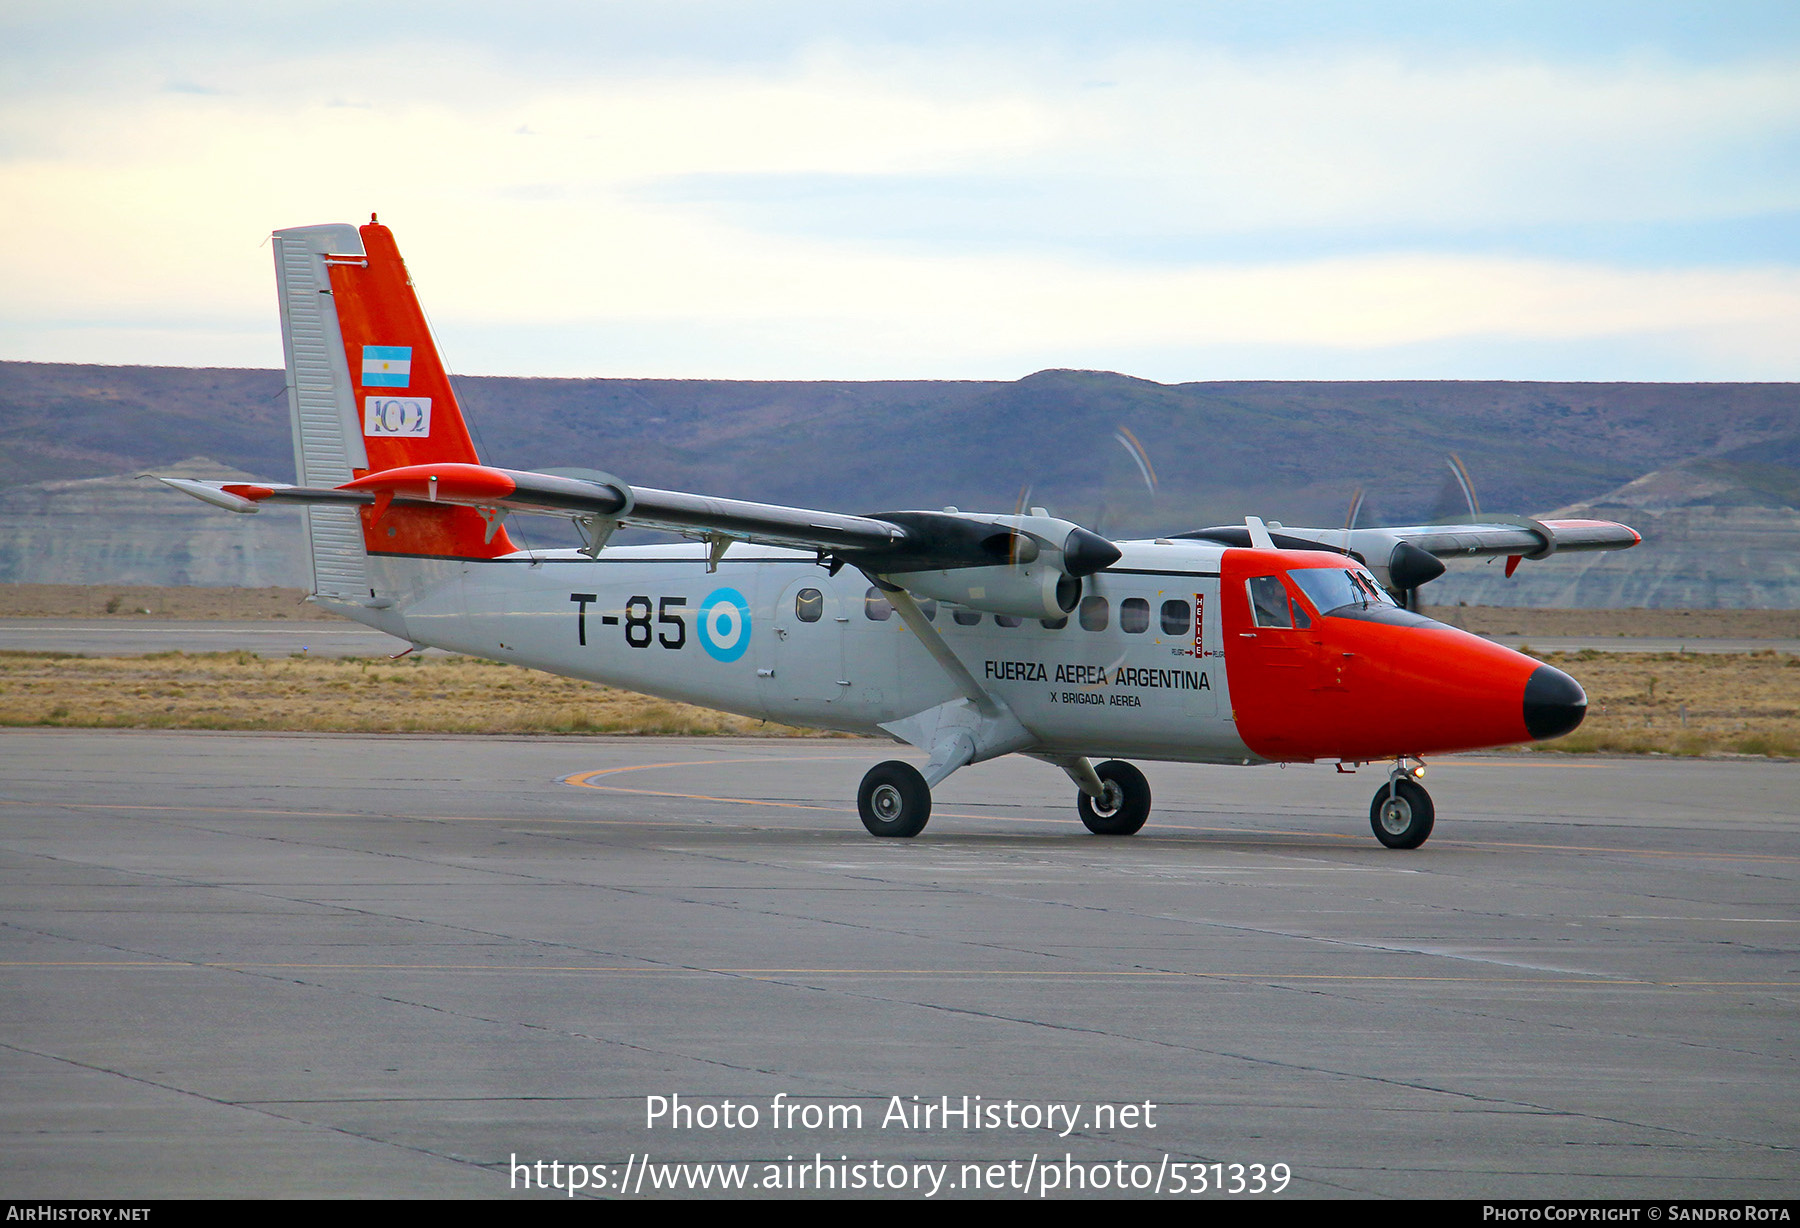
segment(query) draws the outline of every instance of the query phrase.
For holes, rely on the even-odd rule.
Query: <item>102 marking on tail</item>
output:
[[[896,760],[871,767],[857,796],[862,823],[876,836],[913,837],[927,825],[932,788],[963,765],[1018,752],[1060,767],[1075,782],[1080,818],[1097,835],[1133,835],[1150,815],[1150,787],[1130,761],[1392,763],[1370,806],[1373,833],[1388,848],[1417,848],[1434,826],[1420,756],[1556,737],[1580,724],[1587,697],[1566,673],[1413,612],[1417,588],[1443,572],[1442,557],[1508,556],[1508,568],[1561,551],[1629,548],[1639,535],[1612,522],[1496,518],[1484,523],[1334,530],[1246,523],[1146,541],[1112,541],[1037,507],[1022,515],[917,510],[851,515],[638,487],[603,472],[519,472],[481,464],[390,230],[372,222],[281,230],[273,235],[298,481],[287,487],[161,479],[186,493],[240,513],[271,503],[301,503],[311,546],[313,600],[402,639],[771,720],[897,738],[928,755],[924,770]],[[587,544],[581,550],[519,551],[502,522],[513,512],[572,518]],[[689,540],[661,546],[608,546],[621,524],[667,531]]]

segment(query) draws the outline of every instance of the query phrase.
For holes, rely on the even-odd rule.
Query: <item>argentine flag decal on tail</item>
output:
[[[405,387],[409,385],[412,348],[408,346],[387,346],[365,345],[363,351],[361,383],[366,387]]]

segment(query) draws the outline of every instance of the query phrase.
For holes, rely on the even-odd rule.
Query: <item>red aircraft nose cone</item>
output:
[[[1581,687],[1572,677],[1548,665],[1540,665],[1530,676],[1523,693],[1523,713],[1526,729],[1534,740],[1544,740],[1560,736],[1573,730],[1583,721],[1587,707],[1587,698]]]

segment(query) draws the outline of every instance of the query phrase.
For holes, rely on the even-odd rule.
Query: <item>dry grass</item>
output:
[[[821,736],[814,733],[469,657],[386,659],[298,657],[268,658],[239,652],[199,654],[169,653],[127,658],[92,658],[46,653],[0,653],[0,725],[360,732],[421,732],[559,734],[598,733],[677,736]]]
[[[1577,678],[1587,692],[1591,706],[1582,726],[1567,737],[1539,745],[1537,749],[1581,753],[1657,753],[1687,755],[1727,753],[1788,757],[1800,757],[1800,657],[1772,652],[1745,654],[1655,654],[1586,652],[1568,654],[1533,654]]]
[[[58,618],[145,617],[178,620],[247,621],[266,619],[338,621],[337,617],[306,601],[306,590],[295,588],[223,588],[104,585],[0,584],[0,617],[15,618],[54,617]]]
[[[239,652],[97,659],[45,653],[0,653],[0,725],[374,732],[600,733],[683,736],[808,736],[802,731],[474,658],[266,658]],[[1800,758],[1800,657],[1780,654],[1658,654],[1585,652],[1542,656],[1580,681],[1590,696],[1589,715],[1580,730],[1539,749],[1570,752],[1701,754],[1723,752]]]
[[[1430,617],[1481,635],[1541,637],[1634,637],[1692,639],[1800,639],[1800,610],[1650,609],[1544,609],[1478,606],[1426,606],[1421,612]]]

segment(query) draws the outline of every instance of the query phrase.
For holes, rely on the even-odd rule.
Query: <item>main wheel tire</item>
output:
[[[1425,789],[1410,778],[1402,778],[1394,784],[1391,798],[1389,787],[1385,785],[1376,792],[1371,807],[1371,827],[1376,838],[1386,847],[1397,849],[1413,849],[1423,844],[1431,833],[1434,823],[1434,804]]]
[[[899,761],[888,761],[877,765],[864,776],[858,793],[858,811],[865,828],[876,837],[913,837],[923,830],[929,820],[931,808],[930,789],[921,773],[909,764]]]
[[[1105,761],[1094,768],[1108,795],[1104,801],[1097,801],[1084,792],[1077,795],[1078,810],[1085,826],[1096,835],[1123,836],[1135,834],[1145,825],[1151,809],[1151,792],[1144,774],[1128,762]]]

